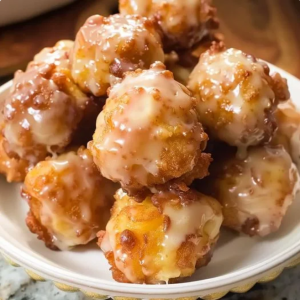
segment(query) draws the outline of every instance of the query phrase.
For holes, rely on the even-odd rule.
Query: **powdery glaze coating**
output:
[[[171,72],[165,70],[165,66],[161,63],[154,63],[149,70],[142,71],[128,72],[122,82],[115,85],[109,92],[109,97],[103,110],[97,120],[97,127],[92,141],[89,145],[95,161],[103,176],[116,182],[120,182],[125,189],[131,191],[162,184],[174,178],[178,178],[185,175],[190,175],[194,168],[202,163],[202,159],[207,161],[205,172],[201,169],[202,177],[206,175],[210,158],[200,152],[206,147],[207,136],[204,132],[196,114],[196,100],[184,86],[174,80]]]
[[[269,69],[267,65],[261,61],[257,60],[252,56],[246,54],[239,50],[233,49],[224,50],[221,46],[214,45],[211,49],[203,54],[190,77],[188,88],[192,91],[199,101],[197,106],[200,119],[203,124],[212,136],[233,146],[237,146],[241,148],[245,148],[251,145],[257,145],[264,141],[268,141],[272,136],[273,132],[276,127],[274,113],[278,101],[286,100],[289,96],[286,80],[281,78],[279,74],[269,75]]]
[[[77,155],[74,151],[59,156],[55,159],[50,159],[39,163],[26,176],[22,194],[27,200],[30,207],[30,211],[26,220],[29,229],[45,242],[46,246],[52,249],[59,249],[63,250],[78,245],[85,244],[95,238],[97,233],[100,229],[104,229],[110,215],[109,211],[113,202],[113,195],[116,190],[116,185],[102,177],[94,164],[90,152],[84,148],[80,148]]]
[[[297,170],[289,155],[282,146],[274,147],[270,146],[254,147],[249,149],[247,158],[243,160],[238,160],[235,156],[234,152],[227,156],[224,154],[222,161],[216,161],[212,170],[213,177],[209,178],[211,184],[212,194],[223,204],[224,225],[240,232],[243,232],[251,236],[257,235],[264,236],[276,231],[280,227],[282,219],[291,203],[294,199],[296,193],[299,189],[299,178]]]
[[[72,74],[74,79],[84,91],[89,92],[97,96],[105,95],[108,88],[115,77],[122,77],[123,73],[127,71],[134,70],[138,68],[147,69],[152,62],[164,60],[164,54],[160,42],[160,38],[153,23],[145,18],[138,16],[127,16],[113,15],[108,18],[96,15],[89,18],[77,34],[75,42],[75,46],[72,59]]]
[[[119,0],[119,10],[123,15],[130,14],[138,14],[156,20],[160,26],[164,36],[163,40],[164,48],[168,51],[176,49],[185,49],[190,48],[198,42],[209,33],[209,31],[218,27],[218,22],[216,18],[216,9],[211,4],[211,0],[188,0],[184,1],[180,0]]]
[[[279,104],[277,109],[275,113],[276,118],[278,127],[272,140],[272,145],[278,145],[280,144],[284,146],[286,150],[290,155],[293,161],[296,165],[299,171],[300,169],[300,113],[292,102],[291,100],[284,103]]]
[[[70,40],[62,40],[57,42],[54,46],[55,47],[47,47],[43,49],[37,54],[34,56],[34,60],[28,64],[27,69],[34,68],[44,64],[55,64],[57,67],[69,69],[70,68],[70,64],[69,57],[74,45],[74,42]]]
[[[120,189],[115,195],[116,201],[112,211],[112,216],[106,227],[106,233],[102,232],[98,234],[100,247],[104,252],[111,265],[114,279],[121,282],[140,283],[148,283],[152,284],[173,282],[178,279],[192,275],[196,268],[207,264],[212,254],[212,249],[219,236],[219,230],[223,219],[220,205],[216,200],[192,190],[181,191],[173,188],[169,191],[162,191],[157,194],[147,198],[141,203],[137,203],[135,199],[129,196]]]

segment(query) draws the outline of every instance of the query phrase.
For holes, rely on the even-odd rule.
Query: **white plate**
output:
[[[49,279],[88,291],[104,295],[144,298],[173,298],[193,296],[206,296],[206,299],[216,299],[232,289],[244,291],[236,288],[242,284],[247,284],[248,288],[267,274],[271,269],[278,273],[294,257],[300,253],[300,197],[298,197],[290,208],[279,231],[264,239],[240,236],[225,230],[223,230],[211,263],[207,267],[200,269],[190,278],[183,283],[168,285],[144,285],[119,283],[114,281],[109,270],[109,266],[102,253],[94,243],[86,247],[80,247],[68,252],[54,252],[48,249],[27,229],[24,221],[28,205],[19,196],[20,184],[9,184],[1,177],[0,184],[0,248],[8,256],[21,265],[33,271],[44,278]],[[300,81],[291,75],[271,65],[271,69],[280,72],[288,81],[292,99],[300,107]],[[11,83],[8,83],[0,88],[0,102],[8,92]],[[218,292],[218,294],[208,296],[207,295]]]

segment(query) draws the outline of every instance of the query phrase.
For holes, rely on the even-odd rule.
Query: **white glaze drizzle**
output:
[[[207,52],[202,55],[198,64],[192,73],[189,80],[188,87],[199,97],[198,110],[203,124],[208,127],[215,136],[224,141],[234,146],[240,146],[245,147],[258,144],[265,138],[266,132],[272,130],[265,123],[267,117],[266,112],[272,110],[275,95],[267,80],[268,78],[264,71],[265,63],[256,60],[251,56],[247,55],[241,51],[232,48],[225,51],[213,54]],[[219,113],[223,116],[216,117]]]
[[[151,69],[137,74],[133,73],[128,73],[123,81],[115,85],[111,90],[105,108],[100,114],[97,121],[97,127],[92,146],[92,151],[98,165],[104,176],[115,181],[120,181],[124,184],[129,184],[132,180],[136,180],[143,185],[147,185],[148,174],[157,176],[162,162],[162,155],[171,145],[167,145],[167,140],[174,132],[182,138],[182,142],[186,141],[185,150],[196,157],[202,137],[202,125],[198,123],[195,108],[195,99],[190,96],[186,88],[165,74],[164,65],[157,63],[152,65]],[[109,132],[106,128],[108,124],[107,115],[111,114],[112,127]],[[194,159],[185,165],[190,171],[194,166]],[[101,160],[97,162],[98,156]]]

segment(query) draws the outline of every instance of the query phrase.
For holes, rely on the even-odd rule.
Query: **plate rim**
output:
[[[242,294],[248,292],[255,284],[260,283],[267,283],[272,281],[279,277],[282,273],[284,271],[287,269],[293,268],[300,265],[300,254],[298,253],[295,257],[276,267],[263,273],[259,278],[252,282],[251,279],[240,282],[239,285],[232,287],[226,289],[212,293],[200,295],[184,297],[175,298],[171,298],[175,300],[194,300],[200,297],[205,300],[217,300],[225,296],[230,292],[235,293]],[[101,299],[103,300],[112,298],[116,300],[142,300],[141,297],[137,298],[109,295],[105,295],[96,293],[87,289],[83,289],[79,287],[70,286],[56,281],[50,280],[41,276],[30,269],[27,269],[23,266],[18,264],[11,259],[7,254],[0,250],[0,253],[4,259],[7,263],[14,267],[23,267],[25,271],[32,280],[39,281],[49,281],[53,283],[57,288],[65,292],[82,292],[86,296],[90,297],[93,299]],[[152,297],[150,300],[170,300],[170,298],[161,298],[157,299]]]
[[[254,265],[246,267],[231,273],[207,279],[197,280],[190,282],[180,283],[169,285],[149,285],[131,284],[115,282],[109,282],[106,280],[91,277],[77,273],[51,265],[30,254],[19,249],[14,245],[7,241],[0,235],[0,249],[5,253],[9,252],[9,256],[25,267],[31,268],[35,266],[34,270],[45,275],[50,278],[57,278],[58,281],[66,282],[71,285],[84,286],[88,288],[105,291],[105,294],[116,293],[135,295],[142,294],[146,296],[151,294],[151,297],[162,295],[175,296],[179,294],[197,293],[217,289],[224,286],[233,285],[273,269],[300,253],[300,241],[291,246],[280,253]],[[294,83],[300,85],[300,80],[291,74],[267,62],[271,70],[279,73],[285,77],[289,81],[294,81]],[[12,84],[12,80],[0,86],[0,94],[10,88]]]

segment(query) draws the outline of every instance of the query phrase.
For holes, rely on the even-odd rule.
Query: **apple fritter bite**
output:
[[[149,70],[138,70],[126,73],[124,80],[114,85],[109,92],[109,97],[103,110],[99,115],[93,140],[88,144],[95,162],[104,177],[116,182],[120,182],[123,188],[129,191],[131,195],[144,187],[150,188],[163,184],[172,179],[179,179],[186,176],[188,185],[193,179],[207,175],[207,171],[210,161],[210,155],[201,152],[205,149],[208,137],[198,119],[196,111],[196,99],[192,97],[187,88],[174,80],[172,72],[166,70],[162,63],[158,62],[151,66]],[[204,169],[200,168],[201,164]]]
[[[104,17],[97,15],[90,17],[77,33],[72,59],[72,74],[75,81],[83,91],[91,93],[97,96],[101,96],[105,95],[115,77],[122,77],[124,72],[134,70],[138,68],[147,69],[154,61],[164,61],[164,55],[160,41],[160,37],[153,22],[137,15],[123,16],[117,14],[108,17]]]
[[[249,147],[246,159],[240,159],[236,158],[235,151],[223,152],[211,167],[211,177],[208,177],[204,185],[210,189],[210,194],[218,199],[223,206],[224,221],[223,225],[235,230],[251,236],[265,236],[273,232],[277,231],[288,208],[292,203],[296,194],[299,190],[299,176],[296,167],[293,163],[289,155],[282,146],[270,146],[265,146]]]
[[[289,153],[293,161],[296,165],[299,171],[300,169],[300,113],[290,99],[289,101],[279,104],[277,109],[275,113],[277,124],[278,127],[272,140],[272,145],[283,145],[288,153]]]
[[[29,168],[33,166],[50,154],[62,152],[79,133],[81,129],[77,127],[83,119],[88,117],[89,122],[95,122],[97,116],[100,111],[102,106],[96,102],[94,98],[83,93],[72,80],[70,69],[66,68],[68,57],[67,51],[71,51],[63,42],[60,49],[59,43],[53,48],[47,50],[43,50],[28,67],[26,71],[17,71],[14,78],[13,85],[10,95],[5,99],[3,109],[2,133],[3,137],[2,145],[3,150],[8,157],[26,161]],[[86,137],[93,133],[85,131]]]
[[[46,246],[54,250],[62,250],[79,245],[86,244],[96,237],[97,232],[105,227],[110,215],[110,209],[114,200],[113,196],[117,188],[115,184],[102,177],[94,163],[90,152],[82,147],[77,152],[69,152],[61,155],[56,158],[49,159],[38,163],[26,176],[22,193],[29,205],[30,209],[26,221],[27,225],[32,232],[38,235],[38,238],[44,241]]]
[[[200,119],[210,136],[242,149],[252,145],[257,145],[270,140],[276,127],[276,120],[274,115],[274,111],[279,101],[283,101],[289,99],[289,93],[286,80],[277,73],[270,75],[268,66],[263,62],[237,49],[226,49],[222,43],[220,44],[214,44],[210,50],[202,54],[198,64],[195,68],[191,75],[188,83],[188,87],[198,99],[197,106]]]
[[[98,232],[99,239],[98,243],[112,267],[113,278],[120,282],[157,284],[177,281],[194,273],[196,269],[205,265],[210,261],[213,248],[219,237],[219,231],[223,220],[221,206],[216,200],[190,189],[175,186],[145,198],[143,202],[138,203],[120,188],[115,195],[116,201],[112,210],[112,216],[106,227],[106,232]]]
[[[176,0],[119,0],[119,9],[122,15],[131,14],[138,14],[153,19],[158,22],[163,33],[163,44],[166,51],[173,50],[190,48],[202,39],[212,30],[218,28],[218,21],[216,17],[216,9],[212,5],[210,0],[194,0],[190,1]]]

